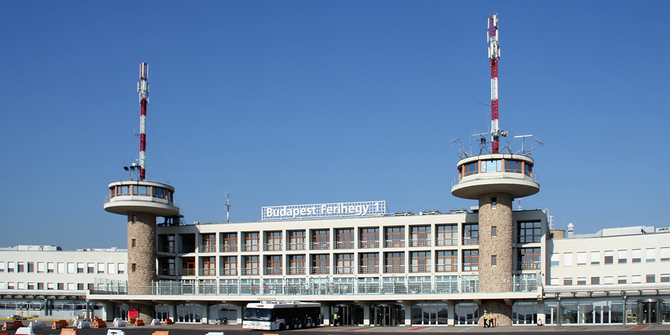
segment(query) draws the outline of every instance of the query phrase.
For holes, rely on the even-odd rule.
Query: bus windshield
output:
[[[270,309],[269,309],[247,308],[245,312],[244,318],[245,320],[266,321],[270,321],[271,319],[272,310]]]

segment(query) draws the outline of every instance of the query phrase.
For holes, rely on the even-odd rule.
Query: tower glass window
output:
[[[518,233],[518,243],[534,243],[541,242],[542,234],[542,227],[540,221],[531,221],[527,222],[521,221],[517,223]]]

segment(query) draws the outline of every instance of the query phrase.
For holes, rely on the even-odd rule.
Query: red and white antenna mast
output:
[[[498,117],[498,61],[500,54],[498,24],[497,14],[488,19],[488,28],[487,41],[489,44],[488,51],[488,55],[491,62],[491,133],[491,153],[495,154],[499,152],[499,136],[507,136],[507,132],[499,130]]]
[[[140,181],[144,181],[146,177],[145,173],[146,149],[146,111],[149,100],[149,84],[147,83],[148,75],[148,64],[144,61],[140,66],[140,81],[137,85],[137,90],[139,94],[139,100],[141,108],[140,125],[140,141],[139,164],[140,171],[139,178]]]

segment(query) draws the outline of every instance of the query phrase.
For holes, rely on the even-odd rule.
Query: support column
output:
[[[448,326],[455,326],[455,310],[456,302],[452,300],[448,300],[450,301],[446,301],[448,310]]]
[[[128,290],[129,294],[143,295],[147,295],[151,294],[151,286],[156,278],[156,257],[157,253],[156,248],[156,215],[148,213],[137,213],[129,215],[128,220]],[[150,324],[154,317],[154,308],[152,303],[138,303],[138,319],[142,320],[146,325]]]

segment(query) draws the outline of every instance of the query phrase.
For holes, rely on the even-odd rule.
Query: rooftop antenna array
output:
[[[533,151],[534,151],[536,145],[544,145],[544,143],[538,140],[536,140],[531,144],[529,148],[526,148],[526,138],[534,136],[531,134],[528,135],[518,135],[513,137],[516,138],[523,138],[522,147],[520,151],[522,155],[531,156]],[[519,154],[519,151],[515,152]]]
[[[224,206],[226,207],[226,222],[229,223],[230,223],[230,206],[231,208],[230,199],[230,195],[232,194],[226,193],[224,191],[224,195],[226,198],[226,202]]]

